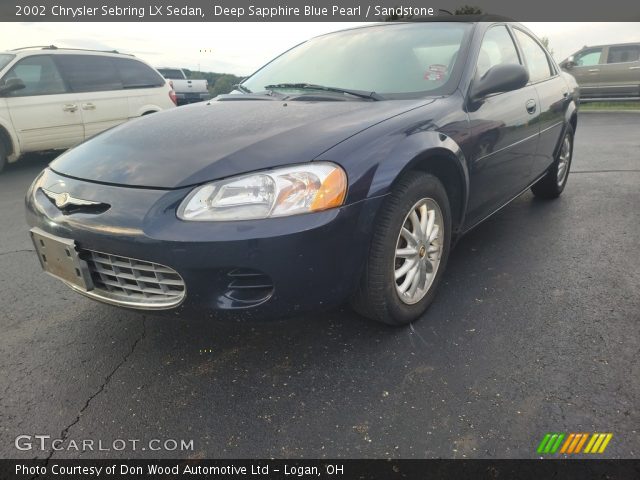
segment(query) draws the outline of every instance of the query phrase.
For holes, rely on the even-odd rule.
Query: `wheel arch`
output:
[[[432,149],[419,155],[410,162],[403,170],[398,178],[404,175],[410,175],[412,171],[419,171],[433,175],[439,179],[445,188],[449,199],[453,223],[452,228],[453,232],[458,232],[463,224],[467,198],[467,182],[457,160],[451,157],[451,153],[441,149]]]
[[[15,160],[19,154],[15,147],[16,143],[9,132],[4,126],[0,124],[0,143],[5,147],[6,151],[7,160]]]
[[[155,104],[146,104],[135,107],[135,111],[131,112],[132,117],[130,118],[134,118],[154,113],[156,113],[163,110],[163,108]]]
[[[453,139],[441,133],[435,132],[425,132],[420,136],[426,136],[417,154],[413,149],[414,154],[410,156],[401,164],[396,163],[397,171],[394,179],[389,187],[390,191],[402,176],[409,175],[414,171],[420,171],[434,175],[441,181],[445,188],[450,202],[454,233],[458,233],[462,228],[466,211],[469,191],[469,176],[466,162],[463,152]]]

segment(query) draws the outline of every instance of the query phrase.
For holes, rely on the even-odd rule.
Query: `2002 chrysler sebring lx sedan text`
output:
[[[245,80],[235,92],[210,102],[155,114],[115,128],[58,157],[34,182],[27,195],[27,218],[42,267],[80,293],[110,304],[143,309],[248,310],[276,316],[350,301],[359,313],[396,326],[419,318],[433,299],[454,240],[530,187],[537,196],[553,199],[561,193],[567,180],[577,119],[577,87],[573,78],[561,70],[532,34],[518,23],[468,20],[395,23],[362,27],[317,37],[282,54]]]

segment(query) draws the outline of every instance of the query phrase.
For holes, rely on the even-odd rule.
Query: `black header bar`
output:
[[[625,0],[590,0],[572,1],[542,0],[519,2],[511,0],[474,0],[467,3],[463,0],[377,0],[366,2],[362,0],[310,0],[301,2],[281,0],[106,0],[102,1],[78,0],[0,0],[0,21],[8,22],[228,22],[289,21],[381,21],[398,18],[449,16],[458,13],[480,13],[506,16],[518,21],[640,21],[640,2]]]

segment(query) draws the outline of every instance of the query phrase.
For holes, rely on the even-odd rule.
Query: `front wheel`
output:
[[[383,205],[378,217],[368,257],[359,287],[352,301],[353,308],[366,317],[391,325],[405,325],[418,319],[426,310],[433,300],[448,259],[451,236],[451,217],[449,201],[444,187],[437,177],[421,172],[412,173],[400,179]]]
[[[7,157],[5,145],[3,143],[1,138],[0,140],[0,173],[3,171],[7,163]]]
[[[574,132],[571,125],[567,125],[558,153],[555,160],[543,178],[530,188],[536,197],[548,199],[558,198],[565,188],[567,182],[572,159]]]

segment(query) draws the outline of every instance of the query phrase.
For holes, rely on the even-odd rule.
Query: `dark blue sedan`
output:
[[[119,306],[147,310],[245,311],[273,317],[350,302],[359,313],[387,324],[402,325],[418,319],[432,302],[455,240],[529,188],[540,198],[558,198],[566,184],[571,163],[578,102],[576,81],[559,67],[533,34],[517,23],[484,20],[444,21],[377,24],[321,36],[290,49],[244,80],[234,92],[209,102],[147,116],[108,131],[57,158],[37,177],[26,196],[27,216],[36,250],[44,270],[90,298]]]

